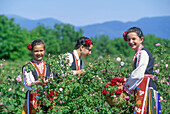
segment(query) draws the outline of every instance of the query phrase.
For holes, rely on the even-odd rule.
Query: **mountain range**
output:
[[[142,18],[136,21],[123,22],[119,21],[111,21],[102,23],[98,23],[84,26],[76,26],[72,25],[76,28],[74,29],[77,30],[81,28],[84,32],[83,36],[92,37],[101,35],[105,35],[109,36],[109,38],[113,39],[115,38],[122,37],[122,33],[128,29],[129,28],[134,26],[139,27],[141,28],[144,34],[145,35],[149,34],[153,34],[157,37],[163,38],[170,39],[170,16],[162,16],[158,17],[148,17]],[[53,28],[55,24],[62,24],[60,23],[68,24],[53,18],[46,18],[37,20],[33,20],[21,17],[22,16],[12,15],[4,15],[7,16],[9,19],[14,18],[15,23],[20,25],[22,28],[26,28],[29,30],[31,30],[35,28],[38,24],[42,24],[47,27]]]

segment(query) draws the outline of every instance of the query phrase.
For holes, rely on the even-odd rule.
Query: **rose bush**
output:
[[[86,68],[85,67],[86,72],[79,76],[75,76],[71,73],[66,60],[60,56],[49,56],[47,60],[45,60],[50,66],[50,68],[56,76],[53,80],[49,79],[48,85],[40,88],[38,92],[41,93],[37,98],[38,98],[44,103],[48,106],[52,106],[52,109],[47,112],[52,113],[58,113],[56,112],[65,113],[118,113],[116,112],[123,113],[126,111],[126,113],[130,113],[133,108],[133,102],[128,102],[131,107],[127,110],[124,109],[127,105],[121,101],[120,104],[123,104],[121,110],[116,107],[110,107],[107,103],[105,98],[102,94],[103,88],[107,82],[116,77],[128,78],[132,70],[132,57],[127,58],[120,55],[118,61],[116,57],[99,58],[94,60],[90,58],[86,61],[93,61],[91,62],[87,62],[84,60]],[[22,63],[16,62],[14,63],[3,60],[0,60],[0,105],[0,112],[5,113],[21,113],[24,103],[26,90],[23,84],[23,80],[21,70],[22,66],[26,63]],[[169,62],[170,62],[168,49],[169,49],[168,44],[164,45],[162,44],[158,46],[155,46],[153,56],[155,61],[154,72],[154,80],[158,89],[160,95],[162,108],[162,112],[166,113],[170,112],[169,107],[169,97],[170,93],[169,88]],[[126,99],[133,99],[133,96],[126,96]],[[121,62],[124,63],[122,66]]]

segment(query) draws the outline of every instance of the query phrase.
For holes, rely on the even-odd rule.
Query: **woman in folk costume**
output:
[[[36,92],[34,93],[31,92],[32,89],[31,84],[41,85],[44,86],[48,82],[47,79],[51,77],[50,74],[49,66],[43,61],[43,57],[45,53],[46,50],[44,41],[37,39],[38,40],[34,40],[31,44],[30,43],[27,47],[31,52],[34,58],[34,59],[25,65],[23,66],[22,70],[24,82],[25,87],[29,90],[26,93],[26,99],[24,109],[22,112],[22,114],[30,114],[35,113],[39,111],[37,107],[38,105],[38,94]],[[33,70],[32,68],[31,71],[27,71],[26,69],[30,66],[32,66]],[[44,80],[43,82],[41,81],[42,79]],[[44,108],[44,110],[48,110],[46,109]]]
[[[130,48],[134,50],[135,50],[135,55],[133,59],[133,70],[130,76],[124,85],[124,90],[125,88],[130,95],[133,91],[135,93],[136,101],[135,105],[134,114],[161,114],[161,107],[158,90],[157,89],[152,79],[153,73],[154,60],[153,59],[151,54],[142,44],[142,43],[144,40],[143,34],[140,28],[134,27],[131,28],[127,30],[129,31],[125,31],[123,35],[125,41],[127,41]]]
[[[85,72],[84,68],[84,64],[81,58],[82,57],[86,58],[87,56],[91,54],[91,51],[93,47],[93,43],[92,42],[89,38],[85,37],[80,37],[76,42],[73,52],[70,52],[66,54],[68,57],[69,61],[69,65],[72,70],[74,75],[79,75]]]

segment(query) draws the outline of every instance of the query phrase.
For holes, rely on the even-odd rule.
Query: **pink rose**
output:
[[[8,91],[11,91],[12,89],[13,88],[9,88]]]
[[[126,96],[125,99],[128,100],[129,98],[129,96]]]
[[[163,99],[161,95],[160,98],[161,102]]]
[[[163,83],[165,83],[165,79],[166,80],[164,77],[161,81]]]
[[[63,91],[63,88],[58,89],[61,91]]]
[[[168,64],[164,65],[167,67],[165,68],[168,68]]]
[[[24,93],[24,88],[22,90]]]
[[[0,66],[2,67],[3,65],[1,62]]]
[[[3,105],[3,102],[1,102],[0,105]]]
[[[124,66],[124,62],[121,62],[120,65],[123,66]]]
[[[22,80],[20,75],[18,75],[17,79],[16,77],[17,82],[21,82]]]
[[[157,80],[157,76],[155,74],[152,79],[155,81]]]
[[[158,69],[154,71],[157,73],[159,73],[160,69]]]
[[[162,44],[158,43],[156,44],[154,45],[156,46],[160,46]]]
[[[120,56],[119,58],[118,56],[116,59],[117,62],[120,62],[121,60]]]

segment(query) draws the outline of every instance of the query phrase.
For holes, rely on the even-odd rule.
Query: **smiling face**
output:
[[[139,48],[142,44],[144,37],[142,37],[140,38],[137,34],[136,32],[130,32],[129,34],[128,32],[127,38],[128,44],[130,48],[134,49],[134,50]]]
[[[83,48],[82,49],[81,55],[85,58],[92,53],[91,52],[91,51],[93,47],[93,45],[90,45],[88,48],[83,46],[79,48]]]
[[[41,61],[45,53],[44,44],[38,44],[40,45],[35,45],[33,48],[32,53],[34,57],[35,60],[40,61]]]

